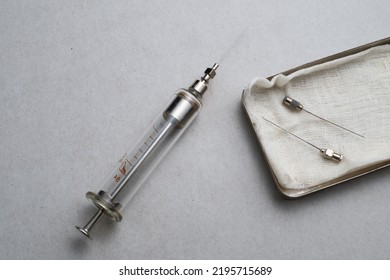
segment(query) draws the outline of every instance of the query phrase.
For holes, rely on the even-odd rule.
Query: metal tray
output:
[[[256,134],[257,143],[258,142],[262,150],[264,156],[278,188],[281,193],[288,198],[297,198],[335,185],[349,180],[386,167],[390,165],[390,160],[384,161],[380,163],[371,165],[371,166],[356,170],[345,175],[306,189],[289,189],[284,187],[279,183],[277,178],[274,173],[267,157],[263,147],[259,139]],[[319,59],[285,71],[271,76],[266,79],[271,80],[275,75],[281,74],[288,75],[297,71],[303,69],[348,56],[358,53],[377,46],[383,45],[390,44],[390,37],[384,39],[373,42],[357,47],[332,55]],[[246,107],[243,93],[241,101],[244,111],[250,122],[252,128],[255,133],[255,131],[250,118]]]

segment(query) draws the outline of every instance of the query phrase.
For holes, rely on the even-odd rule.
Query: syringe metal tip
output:
[[[207,86],[210,80],[214,78],[216,75],[216,70],[219,66],[219,64],[218,63],[214,63],[214,64],[211,68],[207,68],[204,73],[204,76],[202,77],[198,80],[194,81],[194,82],[189,88],[190,91],[196,96],[201,98],[207,89]]]
[[[205,74],[203,78],[207,83],[210,79],[213,79],[216,75],[216,71],[219,66],[219,64],[218,63],[214,63],[214,64],[211,68],[207,68],[204,73]]]
[[[90,233],[92,229],[96,223],[100,218],[103,214],[105,212],[101,209],[100,209],[95,212],[95,213],[92,217],[83,228],[81,228],[77,226],[75,226],[77,229],[87,237],[90,239],[92,239],[92,237],[90,235]]]
[[[216,75],[216,70],[218,69],[219,65],[218,63],[214,63],[212,67],[211,68],[207,68],[204,73],[209,76],[211,77],[209,78],[214,78]]]

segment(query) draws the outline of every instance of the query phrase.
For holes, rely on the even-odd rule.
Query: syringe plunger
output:
[[[110,174],[102,184],[101,189],[98,193],[90,192],[86,194],[87,198],[99,209],[84,227],[75,227],[81,232],[90,238],[90,231],[103,214],[108,216],[117,222],[122,220],[121,210],[130,200],[162,159],[196,117],[202,106],[202,96],[207,89],[207,85],[212,78],[216,75],[216,70],[219,65],[215,63],[212,68],[207,68],[204,76],[197,80],[187,89],[180,89],[169,103],[157,117],[146,132],[129,152],[123,156],[116,167]]]

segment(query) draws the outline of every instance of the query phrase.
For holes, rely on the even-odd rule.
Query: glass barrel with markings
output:
[[[97,211],[84,227],[75,227],[81,232],[89,238],[91,229],[100,218],[104,214],[118,222],[122,220],[121,210],[131,199],[150,174],[195,118],[200,110],[202,106],[201,100],[204,93],[207,89],[207,84],[215,75],[219,64],[214,64],[212,68],[207,68],[204,75],[200,80],[196,80],[188,89],[183,89],[179,90],[161,113],[157,117],[132,149],[122,157],[117,165],[104,181],[101,186],[101,190],[97,192],[87,192],[86,196],[98,209]]]

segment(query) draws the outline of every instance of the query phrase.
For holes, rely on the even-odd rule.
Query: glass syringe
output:
[[[216,69],[220,66],[216,62],[212,67],[205,70],[203,77],[196,81],[187,89],[180,89],[166,107],[158,116],[146,132],[132,149],[128,153],[124,155],[115,168],[109,175],[103,183],[99,192],[87,192],[86,196],[98,209],[92,217],[84,227],[75,227],[85,235],[90,238],[90,231],[103,214],[108,216],[117,222],[122,220],[121,210],[131,199],[142,184],[169,150],[192,122],[202,107],[202,97],[206,90],[209,82],[216,74]]]

